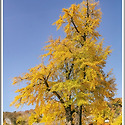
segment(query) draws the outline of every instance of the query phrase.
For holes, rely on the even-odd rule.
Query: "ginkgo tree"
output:
[[[75,124],[79,125],[86,124],[87,116],[93,116],[94,118],[95,124],[102,124],[102,123],[106,117],[109,117],[108,112],[109,110],[105,111],[105,117],[103,112],[107,107],[107,100],[112,100],[115,94],[116,90],[115,78],[112,75],[112,70],[105,74],[104,69],[107,58],[111,54],[110,46],[103,48],[103,39],[101,40],[98,38],[101,36],[97,30],[101,21],[101,11],[98,6],[99,2],[89,1],[87,0],[77,5],[73,4],[67,9],[64,8],[59,18],[54,24],[59,30],[62,26],[66,35],[64,39],[60,37],[55,40],[51,37],[44,48],[46,54],[41,55],[42,60],[41,64],[29,69],[29,72],[17,77],[14,77],[13,84],[22,83],[24,80],[27,85],[26,87],[21,88],[16,91],[18,94],[15,98],[11,105],[15,105],[17,107],[21,106],[25,104],[30,105],[30,104],[35,105],[35,113],[31,115],[31,118],[29,124],[31,124],[35,121],[31,119],[37,118],[39,122],[43,122],[50,125],[54,122],[59,122],[59,120],[61,124],[73,125]],[[48,64],[44,64],[45,57],[49,57]]]

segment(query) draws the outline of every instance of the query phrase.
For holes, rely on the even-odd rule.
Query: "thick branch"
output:
[[[69,80],[70,78],[71,73],[73,69],[74,63],[71,64],[70,68],[69,70],[69,66],[68,63],[65,63],[66,67],[65,71],[66,75],[66,80]],[[74,62],[74,57],[73,60]]]
[[[52,92],[57,96],[61,103],[64,103],[64,101],[59,94],[55,91]]]
[[[72,63],[72,64],[67,77],[68,77],[68,80],[73,69],[74,63]]]
[[[89,17],[89,9],[88,0],[87,1],[87,17]]]
[[[71,21],[73,25],[77,32],[78,33],[80,33],[77,27],[74,22],[73,17],[71,17]],[[87,1],[87,17],[89,17],[89,7],[88,0]],[[82,37],[85,42],[86,40],[86,34],[84,32],[84,35]],[[83,44],[82,43],[82,45],[83,45]]]
[[[71,21],[74,27],[78,33],[80,33],[76,26],[74,22],[73,17],[71,17]]]
[[[77,32],[78,33],[80,33],[77,27],[74,22],[73,17],[71,17],[71,21],[73,25]],[[86,40],[86,35],[85,32],[83,36],[81,36],[85,42]],[[84,45],[82,44],[81,42],[82,46]]]
[[[62,104],[63,102],[64,104],[64,101],[61,97],[56,91],[52,91],[52,93],[56,95]],[[46,78],[44,76],[44,81],[46,82],[44,82],[47,88],[47,91],[51,91],[51,88],[50,88]]]

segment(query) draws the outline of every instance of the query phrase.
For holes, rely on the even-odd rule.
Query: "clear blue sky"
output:
[[[26,110],[34,107],[31,106],[20,108],[17,110],[14,106],[10,107],[9,105],[13,100],[16,94],[14,92],[18,87],[12,86],[12,78],[21,74],[28,71],[27,69],[31,68],[40,63],[40,59],[39,56],[43,53],[41,49],[45,44],[51,34],[55,39],[59,36],[63,37],[63,33],[61,30],[57,31],[56,26],[52,26],[52,23],[56,21],[61,13],[62,8],[68,8],[71,4],[76,3],[81,3],[83,0],[4,0],[3,3],[4,14],[3,16],[4,28],[3,32],[4,36],[3,45],[3,98],[3,111]],[[112,54],[108,59],[105,71],[109,71],[113,67],[113,72],[116,78],[117,87],[118,89],[116,97],[122,97],[122,0],[100,0],[100,6],[103,14],[102,19],[99,30],[100,34],[104,37],[105,41],[104,46],[111,45],[113,50]]]

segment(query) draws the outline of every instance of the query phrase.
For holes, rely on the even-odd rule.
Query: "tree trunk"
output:
[[[72,114],[71,109],[71,105],[69,105],[69,106],[65,108],[66,114],[66,125],[74,125],[73,122]]]
[[[79,125],[82,125],[82,106],[81,104],[79,111]]]

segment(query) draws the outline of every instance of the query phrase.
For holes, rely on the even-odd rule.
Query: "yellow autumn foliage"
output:
[[[62,10],[63,14],[59,16],[59,20],[54,23],[58,29],[63,26],[66,37],[62,39],[61,37],[55,40],[51,37],[44,48],[45,54],[41,55],[42,60],[49,58],[48,62],[45,66],[44,62],[30,69],[28,73],[22,74],[21,76],[13,78],[13,84],[17,84],[19,83],[26,82],[27,86],[19,89],[16,91],[18,94],[15,98],[11,105],[15,105],[17,107],[21,106],[25,104],[30,105],[30,104],[35,105],[35,114],[32,114],[29,121],[29,124],[35,123],[34,118],[49,125],[54,121],[59,121],[66,119],[66,122],[71,122],[73,125],[73,114],[75,113],[78,115],[80,111],[80,107],[82,107],[82,113],[84,110],[84,115],[88,116],[92,114],[97,122],[97,124],[101,124],[104,122],[104,118],[102,116],[104,108],[107,108],[107,104],[105,101],[105,99],[109,100],[113,98],[115,94],[116,89],[115,79],[111,75],[111,70],[109,73],[105,73],[103,69],[105,66],[107,58],[111,54],[110,46],[104,48],[103,43],[104,39],[99,40],[100,35],[96,29],[99,25],[101,21],[101,11],[98,6],[99,2],[87,2],[83,1],[82,3],[77,5],[73,4],[67,9]],[[38,118],[42,115],[41,119]],[[61,123],[64,124],[64,122]]]

